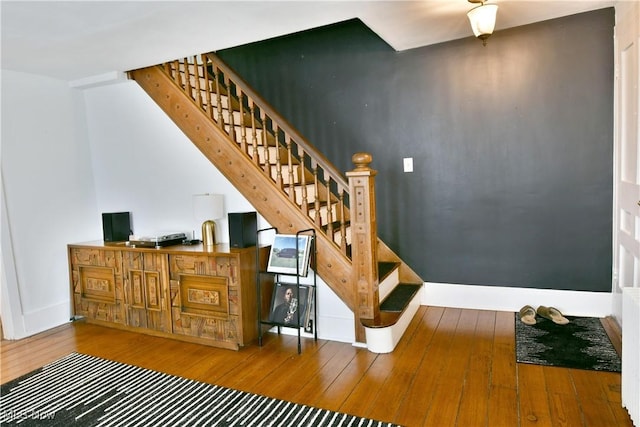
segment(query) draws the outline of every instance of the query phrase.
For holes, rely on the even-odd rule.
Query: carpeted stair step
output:
[[[378,319],[360,319],[363,326],[370,328],[386,328],[395,324],[400,318],[403,312],[420,289],[422,285],[418,284],[406,284],[400,283],[394,289],[382,302],[380,306],[380,315]]]
[[[378,272],[379,282],[381,282],[396,268],[400,266],[400,262],[381,261],[379,262],[378,263]]]
[[[397,312],[402,312],[403,310],[420,288],[420,285],[416,284],[398,284],[390,294],[385,299],[380,305],[380,311]]]

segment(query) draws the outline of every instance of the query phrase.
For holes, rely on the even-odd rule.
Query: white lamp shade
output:
[[[495,4],[484,4],[472,9],[467,13],[473,32],[476,37],[483,35],[489,35],[493,33],[495,27],[496,17],[498,6]]]
[[[208,220],[213,220],[223,218],[224,214],[223,195],[219,194],[210,194],[201,194],[193,195],[193,205],[194,217],[197,221],[202,222]]]

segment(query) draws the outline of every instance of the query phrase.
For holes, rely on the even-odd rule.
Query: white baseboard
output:
[[[36,311],[25,313],[23,317],[25,326],[26,336],[30,336],[64,324],[70,322],[70,315],[71,311],[70,306],[70,302],[66,301],[58,304],[42,308]],[[23,337],[17,337],[15,339],[25,338]]]
[[[612,315],[613,294],[608,292],[597,292],[554,290],[490,286],[450,284],[426,282],[423,287],[421,305],[473,309],[517,312],[524,305],[538,306],[543,305],[556,307],[566,315],[590,317],[604,317]],[[7,337],[11,339],[20,339],[61,325],[69,321],[70,312],[70,302],[64,302],[22,315],[25,333],[20,336]],[[320,312],[320,322],[318,333],[318,339],[355,343],[354,317],[324,316]],[[283,333],[298,334],[294,329],[282,328]]]
[[[566,315],[588,317],[605,317],[612,314],[612,294],[608,292],[598,292],[555,290],[528,288],[452,284],[425,282],[424,287],[422,305],[485,310],[506,311],[517,312],[525,305],[530,305],[536,308],[541,305],[555,307]]]
[[[355,321],[353,315],[349,316],[338,316],[324,315],[319,312],[318,338],[333,341],[352,343],[355,339]]]

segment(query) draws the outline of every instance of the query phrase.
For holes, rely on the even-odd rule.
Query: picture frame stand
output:
[[[270,227],[257,230],[256,244],[260,245],[262,240],[266,240],[267,232],[273,236],[267,270],[261,270],[259,259],[256,259],[256,279],[258,331],[258,344],[262,347],[264,326],[276,327],[279,334],[284,327],[297,329],[298,343],[298,354],[301,354],[301,347],[302,329],[307,333],[313,333],[314,340],[317,341],[317,286],[316,263],[317,258],[316,239],[316,231],[312,228],[299,231],[295,234],[279,234],[275,227]],[[301,283],[301,278],[306,278],[305,283]]]

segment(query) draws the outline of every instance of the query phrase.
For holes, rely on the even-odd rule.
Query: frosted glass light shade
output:
[[[193,195],[193,207],[194,217],[196,221],[201,222],[208,220],[213,220],[223,218],[224,214],[223,195],[219,194],[201,194]]]
[[[495,4],[484,4],[472,9],[467,13],[474,35],[479,38],[484,40],[492,34],[495,27],[496,17],[498,6]]]

